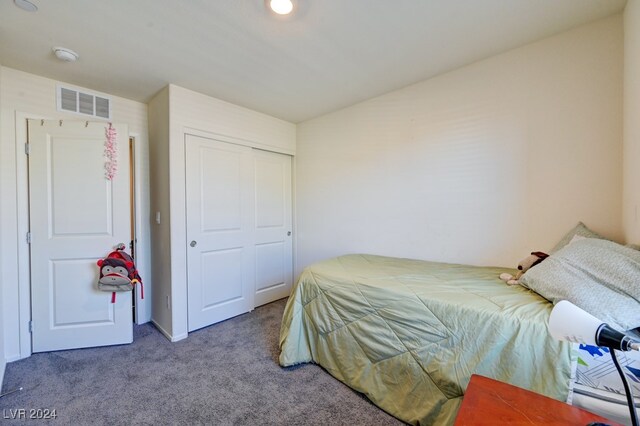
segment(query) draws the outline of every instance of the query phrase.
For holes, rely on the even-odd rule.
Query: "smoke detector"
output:
[[[39,9],[38,8],[35,4],[27,0],[14,0],[14,4],[18,7],[26,11],[31,12],[35,12]]]
[[[75,62],[79,57],[79,55],[75,52],[69,49],[62,47],[55,47],[52,49],[56,57],[62,61],[67,62]]]

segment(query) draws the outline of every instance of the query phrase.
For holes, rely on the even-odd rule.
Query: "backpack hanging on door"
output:
[[[115,303],[116,297],[116,292],[127,291],[131,291],[138,282],[140,286],[141,299],[144,299],[144,293],[142,280],[136,268],[132,257],[124,251],[124,244],[120,244],[115,251],[111,252],[106,258],[98,260],[97,264],[100,268],[100,277],[98,283],[99,290],[112,292],[111,303]]]

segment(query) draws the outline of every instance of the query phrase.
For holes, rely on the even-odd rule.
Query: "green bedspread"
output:
[[[547,332],[547,322],[552,305],[536,294],[519,286],[508,286],[497,277],[505,268],[477,267],[366,255],[347,255],[315,264],[303,272],[286,305],[280,333],[280,365],[287,366],[309,362],[316,362],[335,377],[366,396],[379,407],[400,419],[413,424],[443,425],[453,423],[471,374],[480,374],[513,384],[561,400],[566,400],[570,392],[571,360],[571,345],[553,340]]]

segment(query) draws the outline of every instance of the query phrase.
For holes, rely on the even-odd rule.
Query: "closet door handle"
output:
[[[192,247],[195,247],[197,244],[198,243],[194,240],[193,239],[190,243],[191,248]]]

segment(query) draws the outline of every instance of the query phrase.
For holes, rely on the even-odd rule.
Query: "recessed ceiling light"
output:
[[[31,12],[35,12],[39,9],[38,8],[35,4],[27,0],[14,0],[14,4],[18,7],[26,11]]]
[[[286,15],[291,13],[293,9],[293,4],[291,0],[270,0],[269,5],[272,11],[278,14],[282,15]]]
[[[75,62],[79,57],[79,55],[75,52],[69,49],[62,47],[55,47],[52,49],[56,57],[62,61],[67,62]]]

